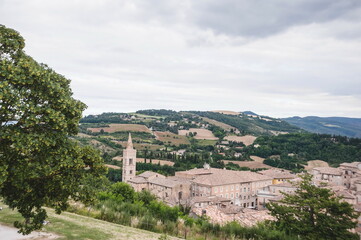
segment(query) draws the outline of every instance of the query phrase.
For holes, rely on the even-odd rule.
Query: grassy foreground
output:
[[[48,220],[50,223],[45,226],[41,231],[54,233],[60,237],[56,239],[82,240],[80,239],[92,240],[113,240],[122,239],[137,240],[141,239],[148,240],[157,240],[160,236],[160,234],[147,231],[111,223],[71,213],[65,212],[59,215],[55,213],[53,209],[46,208],[48,215]],[[0,205],[4,209],[0,211],[0,223],[7,224],[5,225],[13,226],[13,222],[17,220],[21,220],[21,216],[17,211],[13,211],[5,205],[1,204]],[[172,239],[179,239],[177,238],[169,237]]]

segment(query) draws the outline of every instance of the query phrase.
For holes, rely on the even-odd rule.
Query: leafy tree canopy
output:
[[[40,64],[24,53],[24,40],[18,32],[0,25],[0,194],[4,202],[21,213],[26,221],[14,223],[22,233],[27,234],[33,230],[41,228],[43,221],[46,217],[46,211],[41,207],[45,205],[54,207],[58,213],[66,209],[69,197],[86,202],[91,201],[94,195],[90,193],[91,189],[83,187],[83,183],[90,177],[96,178],[103,174],[105,170],[98,152],[89,147],[82,147],[69,137],[77,134],[78,123],[86,106],[81,102],[72,98],[72,93],[69,85],[70,81],[43,64]]]
[[[303,180],[299,184],[295,194],[288,194],[284,193],[284,198],[278,203],[271,203],[267,205],[271,213],[276,219],[272,224],[279,230],[284,231],[288,234],[301,236],[301,239],[359,239],[358,235],[350,232],[350,230],[356,227],[358,214],[354,212],[353,206],[346,202],[340,201],[340,198],[335,196],[333,192],[326,188],[320,188],[312,184],[312,176],[308,174],[302,176]]]

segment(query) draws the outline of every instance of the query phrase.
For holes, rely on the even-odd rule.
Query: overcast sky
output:
[[[316,116],[330,116],[361,117],[361,0],[177,0],[0,0],[0,23],[19,31],[26,40],[25,51],[39,62],[46,63],[56,71],[72,80],[71,86],[75,97],[88,105],[85,115],[110,111],[117,112],[129,112],[141,109],[208,110],[217,109],[239,111],[251,110],[257,113],[277,117],[318,115]]]

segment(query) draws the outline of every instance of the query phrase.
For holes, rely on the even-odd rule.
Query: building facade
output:
[[[129,133],[128,141],[126,149],[123,150],[123,156],[122,181],[126,183],[128,183],[129,180],[135,177],[136,173],[136,151],[133,147],[132,138],[131,139],[131,134]]]

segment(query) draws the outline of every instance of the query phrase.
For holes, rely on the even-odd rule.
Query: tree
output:
[[[70,137],[77,134],[79,121],[86,105],[72,97],[72,93],[69,86],[70,81],[43,64],[40,64],[24,53],[24,40],[18,32],[0,25],[0,195],[5,203],[13,209],[17,209],[25,219],[24,222],[15,222],[15,226],[19,228],[23,234],[27,234],[36,229],[40,229],[47,213],[42,207],[46,205],[54,207],[57,213],[66,209],[68,200],[70,198],[87,202],[94,200],[94,194],[90,194],[91,189],[83,186],[87,178],[91,177],[95,179],[103,175],[105,171],[101,157],[92,147],[82,147]]]
[[[121,196],[123,199],[123,201],[132,202],[134,201],[136,195],[134,190],[129,184],[122,182],[117,182],[111,185],[111,193],[117,196]]]
[[[354,212],[353,206],[346,202],[341,201],[340,197],[336,197],[332,191],[326,188],[320,188],[312,184],[312,175],[306,174],[302,176],[302,180],[298,185],[295,194],[289,194],[283,193],[284,197],[279,203],[271,203],[267,206],[271,213],[276,219],[272,224],[279,230],[285,231],[288,234],[301,236],[304,239],[359,239],[358,235],[350,232],[350,230],[356,227],[358,214]]]

